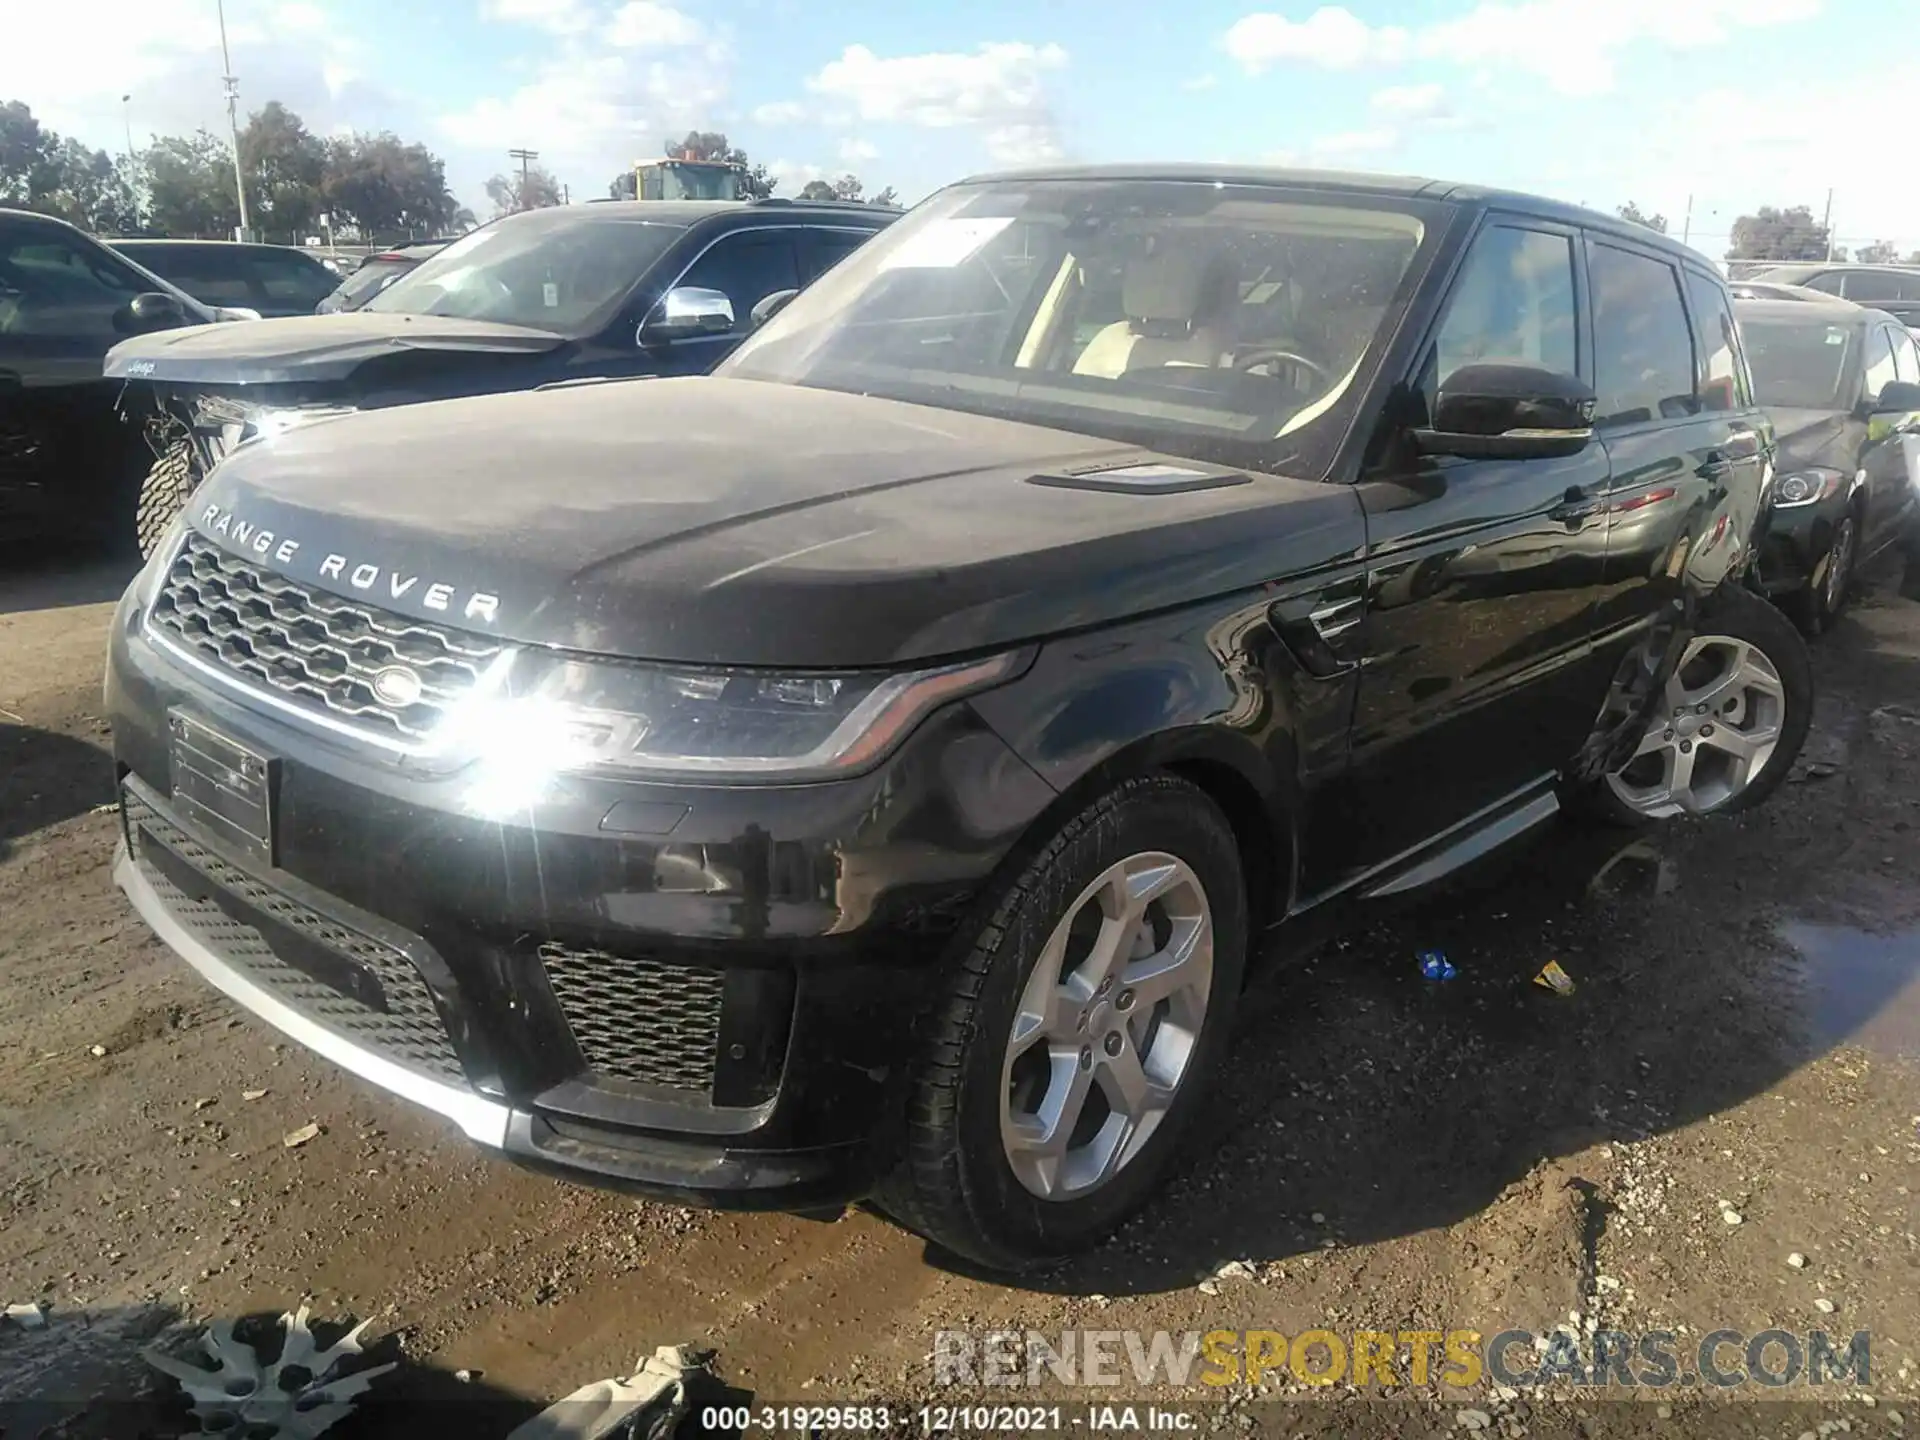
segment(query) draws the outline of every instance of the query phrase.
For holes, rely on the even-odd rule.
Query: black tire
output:
[[[992,1270],[1011,1271],[1083,1250],[1101,1241],[1146,1202],[1205,1095],[1227,1045],[1245,967],[1248,910],[1239,851],[1229,822],[1204,790],[1170,775],[1126,779],[1088,805],[998,887],[961,941],[945,994],[933,1009],[911,1081],[905,1142],[899,1165],[874,1197],[881,1210],[949,1252]],[[1074,1199],[1044,1199],[1027,1189],[1015,1174],[1001,1139],[1002,1069],[1018,1000],[1041,950],[1070,907],[1105,870],[1130,856],[1149,851],[1168,852],[1192,869],[1204,892],[1213,923],[1214,961],[1206,1009],[1190,1059],[1168,1108],[1141,1150],[1106,1181]]]
[[[154,461],[141,486],[136,510],[135,527],[140,553],[143,558],[151,555],[172,522],[197,488],[202,478],[194,449],[186,438],[175,438]]]
[[[1729,584],[1706,606],[1694,627],[1695,636],[1721,635],[1748,642],[1766,656],[1778,674],[1784,699],[1779,739],[1761,771],[1737,793],[1707,813],[1718,815],[1736,813],[1763,804],[1785,781],[1804,744],[1811,723],[1815,693],[1810,653],[1803,637],[1783,613],[1765,599],[1744,588]],[[1604,776],[1582,797],[1584,809],[1597,817],[1622,827],[1640,827],[1654,822],[1619,798]]]
[[[1811,566],[1807,583],[1791,596],[1791,614],[1805,635],[1815,639],[1831,628],[1847,606],[1854,578],[1854,563],[1858,558],[1861,518],[1857,509],[1850,506],[1835,523],[1826,552]],[[1837,558],[1841,571],[1837,585],[1828,582]]]

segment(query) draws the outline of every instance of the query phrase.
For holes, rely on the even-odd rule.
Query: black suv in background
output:
[[[469,234],[403,275],[351,313],[264,321],[236,331],[147,338],[117,347],[107,360],[108,377],[140,382],[132,408],[145,421],[155,458],[139,502],[138,539],[144,554],[215,463],[238,443],[351,411],[599,378],[704,373],[731,351],[754,323],[754,308],[774,295],[789,296],[897,218],[895,212],[859,205],[781,202],[629,202],[557,207],[509,215]]]
[[[250,310],[258,316],[271,318],[314,314],[318,305],[339,285],[341,277],[315,257],[292,247],[213,240],[125,239],[110,242],[115,249],[194,296],[205,305]]]
[[[1199,166],[1049,170],[959,183],[936,195],[764,324],[712,377],[570,386],[357,415],[233,451],[128,590],[112,627],[107,694],[126,825],[117,879],[155,931],[210,982],[305,1044],[521,1162],[579,1179],[714,1205],[815,1207],[867,1196],[954,1252],[1001,1267],[1090,1245],[1146,1201],[1224,1061],[1247,964],[1315,915],[1425,887],[1575,805],[1627,823],[1753,806],[1785,779],[1813,708],[1805,642],[1749,585],[1774,440],[1753,399],[1724,282],[1696,252],[1621,221],[1530,197],[1415,181]]]
[[[66,222],[30,212],[0,208],[0,540],[59,531],[106,539],[125,538],[132,524],[135,494],[146,467],[144,447],[116,420],[114,409],[121,385],[102,379],[102,359],[110,347],[134,333],[213,321],[215,313]]]
[[[1760,567],[1766,591],[1790,607],[1809,633],[1820,633],[1843,609],[1857,568],[1892,546],[1903,544],[1920,557],[1920,348],[1905,327],[1887,313],[1830,298],[1824,302],[1737,300],[1736,312],[1759,394],[1780,438],[1772,516]]]

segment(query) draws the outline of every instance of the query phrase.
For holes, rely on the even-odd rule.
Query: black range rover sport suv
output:
[[[1694,252],[1615,220],[1533,198],[1378,177],[1180,167],[1049,171],[973,180],[940,192],[765,323],[713,377],[584,384],[369,412],[244,443],[227,454],[126,594],[113,628],[107,690],[126,821],[117,879],[150,925],[213,985],[306,1045],[520,1162],[582,1180],[717,1206],[817,1209],[864,1197],[953,1251],[1001,1267],[1090,1245],[1146,1200],[1222,1059],[1247,968],[1318,910],[1417,890],[1573,807],[1624,824],[1752,806],[1781,782],[1804,737],[1813,697],[1803,642],[1750,587],[1772,456],[1721,280]]]

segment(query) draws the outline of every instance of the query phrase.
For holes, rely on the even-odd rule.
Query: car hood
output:
[[[239,447],[216,470],[191,505],[188,522],[217,541],[305,584],[354,595],[396,613],[568,650],[682,662],[823,668],[875,666],[961,654],[1091,626],[1262,583],[1359,545],[1358,504],[1349,488],[1170,461],[1217,483],[1173,493],[1129,493],[1057,483],[1070,471],[1164,461],[1133,448],[1055,430],[855,395],[704,376],[603,383],[365,412]]]
[[[357,312],[353,314],[280,318],[143,335],[123,341],[106,354],[106,378],[232,385],[335,381],[344,378],[369,359],[398,352],[428,350],[511,354],[547,352],[567,342],[562,335],[530,328],[449,317]]]
[[[1856,422],[1844,411],[1769,406],[1766,412],[1772,422],[1779,451],[1775,469],[1784,474],[1796,468],[1818,465],[1850,471],[1854,465],[1849,434]]]

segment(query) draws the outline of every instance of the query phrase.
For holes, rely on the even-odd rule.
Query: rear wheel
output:
[[[1686,814],[1701,815],[1737,811],[1762,803],[1784,780],[1805,741],[1813,704],[1813,680],[1806,644],[1779,610],[1748,591],[1730,588],[1715,598],[1691,636],[1633,757],[1600,781],[1595,799],[1607,817],[1629,825]]]
[[[175,437],[154,460],[141,487],[136,512],[136,530],[141,556],[149,556],[203,478],[191,443],[183,437]]]
[[[1227,820],[1204,791],[1171,776],[1124,781],[1070,820],[1002,890],[992,910],[976,928],[935,1014],[913,1082],[903,1162],[876,1198],[883,1209],[942,1247],[984,1266],[1007,1270],[1091,1247],[1145,1203],[1206,1089],[1227,1041],[1245,962],[1247,909],[1237,844]]]
[[[1859,522],[1856,511],[1850,507],[1835,524],[1825,555],[1812,568],[1808,582],[1794,597],[1795,618],[1808,636],[1818,636],[1830,628],[1846,606],[1854,576],[1854,562],[1858,554]]]

